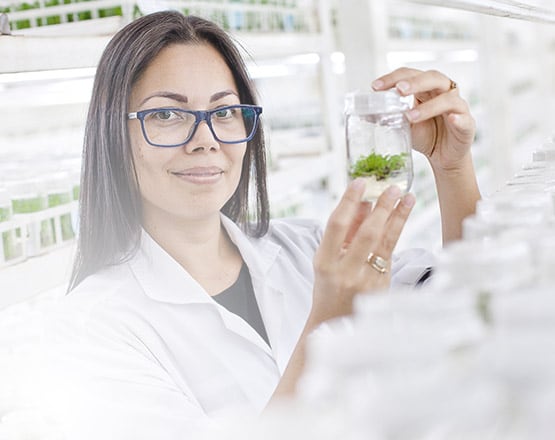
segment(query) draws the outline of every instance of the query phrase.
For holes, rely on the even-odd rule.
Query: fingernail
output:
[[[386,189],[386,195],[389,199],[396,200],[400,197],[401,193],[399,187],[395,186],[391,186]]]
[[[410,85],[408,82],[404,81],[401,81],[396,84],[396,88],[401,92],[405,94],[410,90]]]
[[[408,194],[407,194],[403,197],[402,202],[406,207],[411,208],[415,205],[416,200],[414,195],[410,193]]]
[[[421,112],[417,109],[411,109],[411,110],[407,112],[407,116],[409,120],[409,121],[413,122],[417,121],[420,117],[421,116]]]
[[[378,79],[372,82],[372,88],[376,90],[380,89],[384,86],[384,82],[381,80]]]
[[[365,180],[361,178],[356,178],[351,184],[352,189],[356,190],[357,191],[361,191],[365,188],[366,184]]]

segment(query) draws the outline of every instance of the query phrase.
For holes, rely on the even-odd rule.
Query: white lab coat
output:
[[[271,347],[241,318],[216,303],[188,273],[145,232],[138,252],[130,261],[110,268],[87,278],[55,308],[46,338],[46,357],[43,368],[44,406],[50,417],[59,423],[68,440],[94,440],[187,439],[216,420],[236,413],[259,414],[270,398],[286,366],[303,328],[311,307],[313,276],[312,261],[322,233],[317,223],[295,220],[273,220],[268,234],[258,239],[246,236],[232,221],[222,215],[222,222],[249,269],[254,289]],[[421,260],[415,266],[397,260],[391,274],[395,282],[413,283],[426,266]]]

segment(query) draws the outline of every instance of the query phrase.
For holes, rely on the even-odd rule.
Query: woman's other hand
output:
[[[414,95],[416,105],[406,114],[412,124],[413,144],[414,149],[426,155],[435,171],[456,171],[465,167],[470,157],[470,148],[475,136],[475,122],[469,110],[467,102],[460,97],[458,88],[455,82],[445,75],[435,70],[423,71],[407,68],[400,68],[375,80],[372,85],[375,90],[386,90],[394,87],[403,96]]]
[[[390,270],[392,253],[415,201],[413,194],[408,194],[402,197],[398,187],[390,187],[380,196],[374,206],[361,200],[364,190],[364,181],[358,178],[349,185],[338,205],[329,218],[322,240],[314,259],[315,278],[314,299],[311,318],[315,324],[337,316],[348,314],[352,311],[352,302],[356,294],[368,291],[386,289],[390,283]]]
[[[459,90],[454,81],[445,75],[435,70],[423,71],[407,68],[400,68],[375,80],[372,85],[375,90],[397,89],[402,96],[414,95],[415,105],[407,114],[412,126],[413,148],[427,156],[434,173],[441,213],[443,244],[462,238],[462,220],[475,212],[476,203],[480,198],[471,152],[471,146],[474,139],[476,123],[470,113],[468,104],[459,96]]]

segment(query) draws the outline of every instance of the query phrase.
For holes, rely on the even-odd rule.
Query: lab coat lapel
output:
[[[153,239],[144,229],[141,238],[141,245],[136,255],[130,260],[129,264],[136,278],[144,290],[146,295],[155,300],[176,304],[199,303],[208,303],[212,300],[200,284],[190,276],[188,272],[160,246]]]
[[[297,331],[284,325],[284,318],[298,322],[304,322],[304,317],[291,316],[288,309],[286,292],[284,290],[285,283],[283,278],[277,278],[271,274],[279,258],[281,247],[264,237],[256,239],[247,237],[231,220],[226,217],[222,216],[222,222],[231,239],[239,249],[243,259],[249,269],[255,294],[271,345],[272,354],[281,373],[283,373],[298,339]],[[267,344],[256,334],[258,341],[268,348]],[[286,278],[289,274],[283,274]]]
[[[219,314],[225,326],[232,331],[256,345],[271,356],[272,352],[267,344],[253,328],[240,317],[230,312],[224,307],[215,302],[199,283],[178,263],[164,249],[159,246],[147,232],[143,230],[141,246],[138,252],[129,264],[135,276],[148,296],[154,300],[176,304],[205,303],[215,308]],[[248,262],[245,258],[246,265],[251,269],[249,262],[256,260],[257,264],[260,262],[264,268],[268,267],[273,259],[272,255],[278,251],[280,247],[274,246],[270,252],[262,252],[262,258],[258,256],[257,260],[253,258],[252,251],[247,250]],[[226,229],[231,226],[235,228],[240,232],[234,231],[234,235],[241,235],[236,244],[242,254],[244,246],[249,244],[244,235],[234,223],[226,217],[222,216]],[[267,269],[255,269],[255,271],[264,271]]]

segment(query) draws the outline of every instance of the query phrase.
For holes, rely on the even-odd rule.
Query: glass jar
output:
[[[351,180],[360,177],[366,180],[366,188],[363,199],[369,201],[375,201],[386,188],[393,185],[398,186],[403,194],[410,189],[413,177],[412,146],[410,125],[404,113],[409,109],[408,103],[394,90],[375,92],[356,92],[348,94],[345,99],[345,117],[348,175]]]

